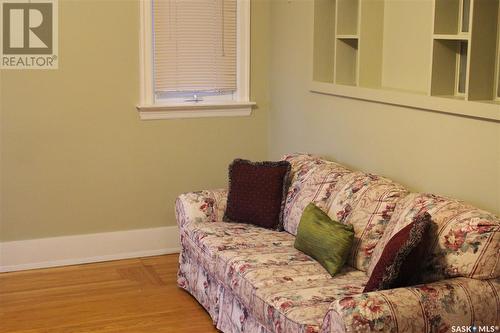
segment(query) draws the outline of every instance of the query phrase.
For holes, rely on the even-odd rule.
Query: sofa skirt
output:
[[[195,245],[192,243],[188,237],[181,233],[181,252],[179,258],[179,267],[177,281],[178,285],[189,293],[204,307],[211,317],[216,328],[225,333],[271,333],[269,330],[258,322],[233,292],[217,279],[214,272],[214,267],[215,263]]]

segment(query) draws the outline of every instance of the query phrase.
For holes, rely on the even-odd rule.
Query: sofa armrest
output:
[[[211,222],[222,221],[223,216],[226,209],[227,197],[227,190],[223,189],[219,189],[215,190],[207,190],[182,194],[176,199],[176,216],[177,224],[181,227],[188,223],[195,222]]]
[[[418,286],[365,293],[337,300],[332,303],[322,325],[321,332],[453,332],[452,326],[487,326],[491,328],[500,325],[500,314],[499,302],[500,280],[478,280],[467,278],[455,278]]]

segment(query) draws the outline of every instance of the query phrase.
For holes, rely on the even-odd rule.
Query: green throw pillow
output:
[[[305,209],[301,217],[294,245],[295,248],[312,257],[318,261],[332,276],[339,272],[345,263],[351,249],[354,237],[354,233],[352,225],[346,225],[333,220],[319,208],[311,202]]]

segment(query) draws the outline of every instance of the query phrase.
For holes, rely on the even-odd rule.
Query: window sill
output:
[[[205,103],[201,102],[195,103],[185,103],[145,105],[138,105],[137,108],[141,120],[175,119],[178,118],[193,118],[216,117],[227,117],[248,116],[251,114],[252,108],[257,103],[253,102],[239,102],[229,101],[227,102],[221,102]]]

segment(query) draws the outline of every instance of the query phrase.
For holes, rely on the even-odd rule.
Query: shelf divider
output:
[[[337,34],[336,37],[338,39],[359,39],[359,36],[357,35],[341,34]]]
[[[445,40],[459,40],[468,41],[470,38],[468,34],[434,34],[433,37],[434,39]]]

